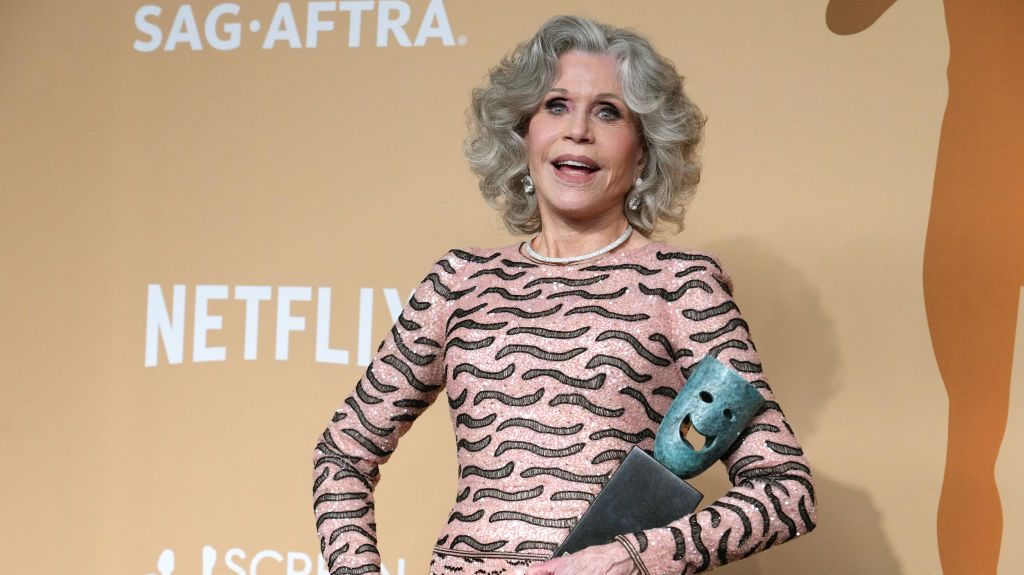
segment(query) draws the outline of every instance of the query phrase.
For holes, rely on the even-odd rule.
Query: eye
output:
[[[597,112],[598,117],[604,120],[611,121],[619,119],[622,117],[621,112],[615,106],[608,104],[600,106]]]
[[[725,409],[723,412],[724,417],[731,422],[734,418],[733,412],[729,409]]]
[[[546,101],[544,106],[547,111],[555,115],[562,115],[568,110],[564,99],[558,98],[553,98],[553,99]]]

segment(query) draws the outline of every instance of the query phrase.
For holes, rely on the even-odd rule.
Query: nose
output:
[[[590,116],[588,112],[584,110],[576,109],[570,116],[568,120],[569,122],[566,131],[566,138],[575,142],[590,142],[592,138]]]

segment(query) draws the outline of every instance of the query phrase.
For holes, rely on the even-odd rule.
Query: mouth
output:
[[[680,425],[679,433],[682,441],[697,453],[711,447],[715,443],[716,436],[710,435],[706,436],[700,433],[692,423],[690,415],[686,415]],[[690,439],[686,438],[691,432]]]
[[[584,156],[563,155],[556,158],[551,163],[554,168],[556,175],[561,179],[570,182],[577,183],[589,181],[600,168],[597,163],[588,157]]]

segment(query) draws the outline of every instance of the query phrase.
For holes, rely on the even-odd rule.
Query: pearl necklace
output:
[[[569,263],[573,263],[589,259],[606,253],[614,249],[624,243],[629,237],[633,230],[632,225],[627,225],[626,229],[616,240],[604,247],[593,252],[577,256],[565,257],[560,258],[544,256],[536,252],[531,246],[532,240],[524,242],[526,251],[530,257],[539,261],[547,263],[556,263],[560,264]]]

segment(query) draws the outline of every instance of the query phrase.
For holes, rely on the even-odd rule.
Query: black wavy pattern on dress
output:
[[[656,395],[666,397],[673,399],[677,396],[677,391],[671,387],[665,386],[660,386],[651,391],[652,395]]]
[[[436,348],[440,349],[442,347],[441,344],[434,340],[426,337],[420,336],[415,339],[414,343]]]
[[[693,351],[686,348],[682,348],[674,349],[671,343],[667,337],[660,333],[654,333],[647,338],[650,340],[659,343],[666,351],[674,361],[682,357],[691,357],[695,354]]]
[[[464,544],[477,551],[494,551],[502,547],[509,542],[505,540],[500,540],[489,543],[483,543],[467,535],[459,535],[452,540],[451,549],[455,549],[460,543]]]
[[[404,317],[404,312],[398,316],[398,322],[405,330],[410,331],[415,331],[421,329],[422,327],[419,323],[409,320]]]
[[[816,526],[807,510],[806,503],[806,499],[802,496],[798,504],[798,509],[805,527],[808,531],[813,530]]]
[[[785,525],[787,529],[789,538],[796,536],[797,531],[797,527],[793,519],[788,516],[783,509],[781,501],[774,491],[773,485],[769,484],[765,486],[765,491],[776,513],[776,515]]]
[[[474,398],[473,405],[477,405],[486,400],[493,399],[507,406],[523,407],[534,404],[542,398],[545,392],[545,388],[540,388],[534,393],[518,397],[512,396],[496,390],[484,390],[477,393]]]
[[[438,260],[435,264],[443,269],[446,273],[450,274],[454,274],[455,270],[451,263],[447,259],[441,258],[443,259]]]
[[[708,351],[707,355],[717,358],[721,352],[727,349],[735,349],[746,350],[750,347],[744,342],[737,339],[732,339],[714,346]]]
[[[466,466],[459,475],[464,478],[474,475],[489,479],[502,479],[511,475],[514,470],[514,462],[508,462],[502,467],[494,469],[487,469],[472,465]]]
[[[372,506],[368,505],[361,508],[344,511],[332,511],[322,513],[317,519],[317,528],[321,527],[323,523],[330,520],[359,518],[365,516],[372,508]]]
[[[552,369],[531,369],[524,373],[522,377],[523,380],[528,380],[544,376],[550,377],[563,384],[578,388],[595,390],[599,389],[603,386],[606,374],[599,373],[592,377],[587,379],[582,379],[574,378],[560,371]]]
[[[731,534],[732,528],[728,528],[722,533],[718,542],[716,553],[719,565],[724,565],[728,559],[728,541]]]
[[[331,421],[335,423],[346,418],[347,414],[341,411],[336,411],[333,415]],[[373,398],[378,400],[374,403],[377,403],[384,400],[377,398]],[[360,384],[357,382],[357,386]]]
[[[609,319],[614,319],[624,321],[643,321],[651,318],[649,315],[643,313],[631,314],[623,314],[617,313],[596,305],[590,305],[586,306],[581,306],[571,309],[563,315],[567,316],[576,314],[593,313]]]
[[[482,264],[490,262],[500,255],[498,251],[488,256],[479,256],[463,250],[457,249],[452,249],[451,253],[460,259],[472,263]]]
[[[470,319],[462,320],[449,327],[445,336],[449,336],[458,329],[463,328],[478,330],[499,330],[507,326],[508,322],[483,323]]]
[[[769,531],[770,517],[766,506],[760,500],[735,491],[729,491],[722,497],[739,500],[751,505],[756,508],[761,517],[762,531],[761,537],[767,536]]]
[[[522,344],[509,344],[498,351],[495,356],[495,360],[517,353],[524,353],[546,361],[566,361],[571,359],[586,351],[586,348],[579,347],[561,352],[553,352],[545,350],[537,346]]]
[[[649,429],[644,429],[634,433],[612,428],[592,432],[588,437],[592,440],[599,440],[608,437],[612,437],[635,444],[645,439],[655,439],[655,434]]]
[[[422,409],[431,405],[421,399],[398,399],[390,403],[396,407],[399,407],[411,409]]]
[[[504,265],[508,267],[519,268],[535,268],[539,267],[538,265],[531,263],[523,261],[516,261],[508,259],[502,259],[501,262]]]
[[[588,492],[569,490],[554,492],[550,497],[551,502],[552,501],[578,500],[591,502],[595,499],[594,495]]]
[[[707,509],[708,515],[709,513],[712,528],[718,528],[721,522],[721,515],[719,511],[712,506]]]
[[[460,290],[452,290],[442,282],[437,273],[430,273],[425,279],[425,281],[430,281],[435,292],[438,295],[448,301],[454,301],[476,290],[476,286]]]
[[[668,527],[673,537],[675,544],[675,551],[673,555],[673,560],[677,561],[684,560],[686,553],[686,545],[684,536],[682,531],[675,527]]]
[[[329,470],[325,467],[320,474],[315,480],[313,486],[313,492],[314,494],[322,484],[329,476]]]
[[[766,447],[777,453],[783,455],[802,456],[804,453],[801,448],[791,446],[767,440],[765,443]]]
[[[602,341],[610,339],[618,339],[626,342],[642,357],[653,364],[664,367],[671,364],[669,360],[655,354],[649,350],[634,336],[626,332],[618,330],[608,330],[603,332],[596,337],[596,341]]]
[[[365,500],[369,493],[367,492],[347,492],[345,493],[325,493],[316,498],[314,502],[314,507],[318,507],[321,503],[330,502],[337,502],[355,500]]]
[[[552,435],[565,436],[576,434],[583,429],[583,424],[579,423],[571,426],[565,427],[550,426],[534,420],[523,418],[512,418],[502,422],[497,428],[497,432],[512,427],[520,427],[529,429],[537,433]],[[494,413],[490,415],[496,416]]]
[[[465,487],[461,492],[457,494],[456,499],[456,503],[461,502],[465,500],[469,495],[470,491],[471,491],[469,487]]]
[[[699,265],[694,265],[696,266],[691,266],[681,271],[674,274],[676,278],[684,277],[691,274],[707,270],[707,267]]]
[[[671,292],[663,288],[657,287],[653,288],[649,287],[642,283],[639,283],[639,288],[641,292],[647,295],[655,295],[663,299],[668,302],[673,302],[684,296],[686,292],[692,289],[699,289],[708,293],[713,293],[712,288],[705,282],[694,279],[683,283],[675,290]]]
[[[451,523],[455,521],[466,522],[475,522],[480,520],[484,515],[484,511],[480,509],[470,515],[463,514],[457,511],[453,511],[450,515],[447,523]]]
[[[696,572],[705,571],[709,566],[710,562],[710,554],[703,542],[701,538],[702,533],[702,529],[697,519],[697,515],[690,515],[689,522],[692,540],[694,545],[701,557],[701,562],[697,567]]]
[[[535,498],[539,496],[543,493],[544,489],[543,485],[539,485],[530,489],[514,492],[507,492],[499,489],[491,488],[480,489],[473,494],[473,501],[488,498],[498,499],[504,501],[520,502]]]
[[[376,536],[362,528],[361,526],[353,524],[347,524],[334,529],[330,534],[327,543],[332,545],[338,537],[346,533],[355,531],[367,539],[368,539],[374,543],[378,542]]]
[[[468,350],[474,350],[489,346],[495,341],[495,336],[490,336],[483,339],[474,341],[462,339],[458,337],[448,340],[445,346],[445,354],[452,347]]]
[[[801,463],[793,461],[783,463],[774,466],[759,468],[749,468],[742,471],[737,474],[737,478],[741,482],[748,482],[760,478],[766,477],[770,478],[787,474],[787,472],[795,470],[803,473],[809,477],[811,474],[809,468]]]
[[[578,453],[584,449],[585,444],[581,443],[574,444],[564,448],[558,449],[547,448],[527,441],[503,441],[497,448],[494,455],[499,456],[508,451],[513,450],[521,450],[528,451],[539,456],[549,458],[560,458],[569,456]]]
[[[593,265],[581,268],[584,271],[602,271],[625,270],[629,270],[634,271],[643,275],[652,275],[658,273],[663,270],[648,268],[638,264],[626,263],[628,264],[604,265]]]
[[[377,404],[383,402],[383,399],[372,395],[366,392],[362,385],[362,381],[356,383],[354,390],[359,400],[371,405]],[[332,423],[344,418],[346,414],[342,412],[338,412],[332,420]]]
[[[493,413],[481,418],[475,418],[463,412],[456,417],[456,427],[460,426],[464,426],[471,429],[476,429],[488,426],[497,418],[497,414]]]
[[[515,280],[525,275],[525,271],[510,274],[506,272],[501,268],[488,268],[477,271],[469,277],[470,280],[487,275],[495,275],[505,281],[510,281]]]
[[[609,461],[621,461],[627,456],[627,452],[624,450],[614,449],[610,449],[602,452],[597,455],[592,459],[591,463],[595,465]]]
[[[504,299],[511,301],[524,301],[534,299],[540,295],[541,290],[539,289],[523,294],[514,294],[501,287],[493,286],[485,289],[483,292],[479,293],[477,297],[483,297],[489,294],[496,294]]]
[[[366,375],[365,379],[380,393],[389,393],[397,390],[398,387],[382,382],[377,378],[373,370],[374,364],[372,360],[366,371]]]
[[[730,296],[732,296],[732,286],[718,277],[715,277],[714,279],[721,289],[725,292]]]
[[[750,381],[751,385],[758,389],[769,389],[768,383],[763,379],[756,379],[758,380]]]
[[[392,427],[385,428],[377,426],[368,420],[355,398],[349,397],[345,399],[345,404],[349,406],[356,415],[363,427],[375,435],[382,437],[385,437],[393,432],[396,428]]]
[[[641,531],[633,534],[638,544],[639,550],[642,553],[647,549],[648,545],[648,539],[646,535]]]
[[[365,449],[374,455],[381,457],[390,456],[394,451],[389,449],[384,449],[378,446],[354,429],[348,428],[344,428],[340,430],[358,443]]]
[[[416,376],[408,365],[399,360],[396,356],[389,354],[382,359],[382,361],[393,367],[400,372],[409,384],[418,391],[425,393],[429,393],[437,390],[441,388],[443,384],[426,384],[421,382]]]
[[[624,286],[617,291],[606,293],[591,293],[581,289],[556,292],[548,295],[546,299],[554,299],[562,297],[567,297],[578,296],[583,299],[592,300],[599,300],[616,299],[624,295],[629,290]]]
[[[457,398],[448,397],[448,401],[450,408],[454,410],[460,408],[464,403],[468,395],[468,390],[464,388]]]
[[[733,318],[723,326],[715,330],[708,332],[699,332],[690,335],[690,340],[700,343],[706,343],[715,339],[740,327],[749,333],[749,329],[746,321],[740,318]]]
[[[590,484],[603,484],[608,480],[608,475],[604,474],[598,475],[585,475],[573,473],[560,468],[546,467],[531,467],[521,472],[520,476],[526,478],[534,477],[540,475],[550,475],[563,480],[577,483]]]
[[[603,274],[583,279],[574,279],[562,277],[554,277],[536,278],[527,283],[523,288],[527,289],[536,285],[541,285],[551,283],[556,283],[574,287],[582,287],[592,285],[600,282],[608,278],[610,274]]]
[[[699,310],[691,308],[682,311],[681,314],[686,318],[693,321],[703,321],[709,318],[725,314],[734,310],[739,311],[737,306],[731,299],[719,305]]]
[[[529,540],[520,543],[516,546],[515,551],[518,552],[537,549],[541,549],[549,551],[553,551],[557,548],[557,544],[546,542]]]
[[[498,380],[508,379],[515,371],[515,363],[511,363],[502,370],[493,372],[480,369],[473,365],[466,363],[462,363],[454,368],[452,374],[452,380],[456,379],[462,373],[468,373],[473,376],[481,379]]]
[[[661,414],[659,413],[651,406],[646,397],[641,391],[631,387],[626,386],[619,390],[620,394],[629,396],[641,404],[647,417],[655,423],[660,424],[663,418]]]
[[[450,331],[450,326],[452,322],[472,314],[481,309],[487,307],[488,303],[484,302],[469,308],[459,308],[453,311],[449,316],[445,323],[446,333]]]
[[[416,299],[415,295],[411,295],[409,301],[409,306],[414,310],[418,311],[422,311],[427,309],[431,307],[431,304],[428,302],[422,302]]]
[[[477,441],[472,442],[464,438],[459,439],[457,443],[457,449],[464,449],[471,452],[477,452],[487,447],[492,442],[492,435],[488,435]]]
[[[730,363],[737,371],[745,373],[761,373],[763,372],[761,364],[748,361],[739,360],[731,358]]]
[[[521,333],[525,333],[549,339],[574,339],[588,332],[592,326],[584,326],[574,330],[557,330],[538,327],[518,327],[512,328],[507,331],[507,335],[516,335]]]
[[[734,462],[729,466],[727,470],[730,482],[736,484],[738,474],[745,468],[760,461],[765,460],[763,456],[753,454],[744,457]]]
[[[376,546],[371,544],[363,544],[358,547],[354,553],[356,555],[367,553],[371,553],[376,554],[378,553]]]
[[[496,307],[488,311],[487,314],[505,313],[509,313],[518,317],[529,319],[532,319],[549,316],[560,311],[563,306],[564,305],[560,303],[548,309],[536,312],[530,312],[514,307]]]
[[[584,396],[580,394],[572,393],[574,394],[560,394],[550,400],[549,405],[554,406],[564,404],[569,404],[578,406],[596,415],[604,417],[619,417],[625,412],[624,408],[612,409],[594,404]]]
[[[652,375],[639,373],[635,370],[624,360],[620,358],[603,354],[597,354],[588,361],[586,367],[591,369],[604,365],[608,365],[617,368],[632,380],[639,383],[646,382],[652,379]]]
[[[738,506],[721,500],[715,502],[713,505],[732,512],[740,519],[743,527],[743,532],[739,540],[738,546],[743,548],[749,537],[753,534],[751,521],[744,510]]]
[[[539,517],[515,511],[498,511],[489,516],[488,522],[511,521],[518,521],[541,527],[552,528],[563,528],[567,529],[573,527],[576,523],[578,519],[573,517],[554,519]]]
[[[655,253],[658,260],[671,260],[694,261],[704,261],[715,267],[718,271],[722,271],[722,269],[715,259],[709,256],[698,254],[692,254],[684,252],[659,252]]]

